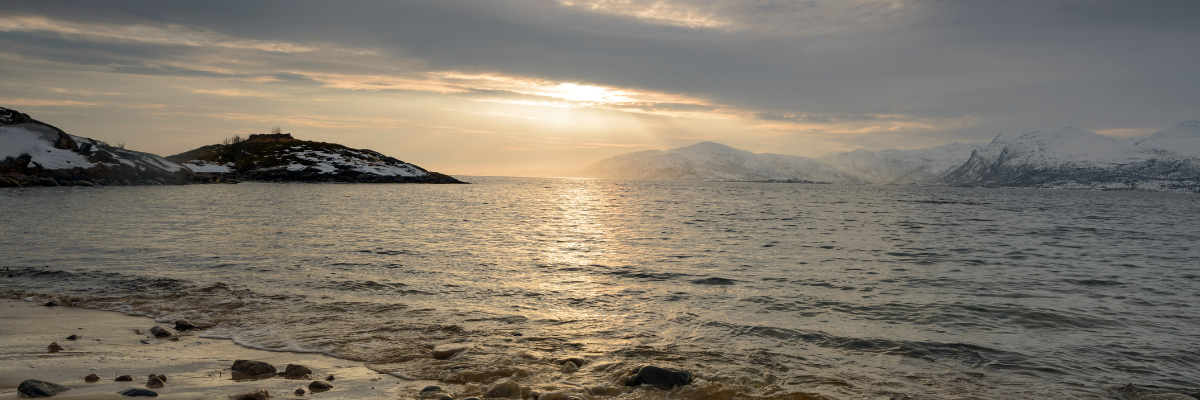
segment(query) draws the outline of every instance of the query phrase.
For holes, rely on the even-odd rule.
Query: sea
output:
[[[447,385],[481,385],[508,378],[529,386],[586,393],[593,398],[761,399],[1109,399],[1127,383],[1150,388],[1200,388],[1200,195],[1175,193],[740,182],[654,181],[547,178],[463,177],[470,185],[248,183],[224,185],[30,188],[0,190],[0,296],[147,316],[166,326],[182,317],[206,328],[197,335],[259,349],[326,354],[359,363],[400,379],[428,379]],[[622,377],[643,364],[693,372],[693,383],[662,394],[621,387]],[[448,360],[429,356],[434,348],[466,349]],[[582,360],[580,368],[563,364],[569,357]]]

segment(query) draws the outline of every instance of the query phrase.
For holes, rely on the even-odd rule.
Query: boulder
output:
[[[160,326],[156,325],[149,330],[151,334],[156,337],[168,337],[174,334],[169,330]]]
[[[116,378],[115,377],[115,381],[133,381],[134,377],[131,375],[123,375]]]
[[[84,378],[85,382],[90,382],[88,383],[97,382],[100,380],[100,376],[94,373],[89,375]]]
[[[248,360],[236,360],[230,368],[235,372],[255,377],[267,375],[272,376],[278,372],[273,365],[265,362]]]
[[[302,388],[298,388],[294,393],[295,395],[300,396],[305,394],[306,393],[304,389]]]
[[[147,387],[152,388],[160,388],[165,386],[165,382],[156,375],[150,375],[150,376],[146,384]]]
[[[158,393],[154,391],[146,389],[134,388],[128,388],[117,393],[129,397],[157,397]]]
[[[49,382],[33,379],[29,379],[20,383],[17,392],[26,397],[32,398],[51,397],[62,393],[72,389],[65,386]]]
[[[693,379],[692,373],[685,371],[676,371],[664,368],[653,366],[643,366],[634,374],[626,379],[626,385],[630,386],[651,385],[660,388],[672,388],[676,386],[682,386],[691,383]]]
[[[180,319],[175,321],[175,330],[180,331],[184,331],[193,329],[197,329],[197,327],[189,321],[185,319]]]
[[[308,386],[309,390],[313,392],[327,391],[333,388],[333,385],[326,382],[318,381],[312,381]]]
[[[0,187],[19,187],[21,186],[16,180],[10,179],[6,177],[0,177]]]
[[[485,398],[521,398],[522,394],[520,385],[510,380],[505,379],[496,382],[489,387],[485,393]]]
[[[288,364],[285,369],[285,370],[281,375],[288,378],[304,378],[314,373],[307,367],[302,365],[294,364]]]

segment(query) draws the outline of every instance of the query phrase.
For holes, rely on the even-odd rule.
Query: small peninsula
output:
[[[73,135],[15,110],[0,107],[0,187],[147,185],[169,185],[203,183],[235,183],[243,181],[290,182],[392,183],[465,183],[451,176],[427,170],[371,150],[349,148],[343,145],[294,139],[290,134],[279,133],[250,135],[247,139],[236,135],[223,143],[205,146],[169,157],[125,149],[124,143],[113,145],[99,140]]]

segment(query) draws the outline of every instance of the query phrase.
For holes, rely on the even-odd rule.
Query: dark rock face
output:
[[[682,386],[691,383],[693,379],[692,373],[685,371],[676,371],[664,368],[652,366],[643,366],[633,375],[628,377],[626,381],[626,386],[652,385],[661,388],[672,388],[676,386]]]
[[[51,397],[70,390],[70,388],[54,383],[31,379],[26,380],[19,384],[17,392],[26,397],[32,398]]]
[[[174,334],[169,330],[160,326],[156,325],[150,329],[150,333],[156,337],[168,337]]]
[[[199,328],[189,321],[185,319],[175,320],[175,330],[180,331],[184,331]]]
[[[154,391],[146,389],[134,388],[123,390],[117,393],[124,396],[131,397],[157,397],[158,393]]]
[[[314,373],[307,367],[302,365],[294,364],[288,364],[285,369],[285,370],[281,375],[288,378],[303,378],[308,376]]]
[[[308,386],[309,389],[314,392],[326,391],[332,389],[333,385],[326,382],[318,381],[312,381]]]
[[[253,377],[268,375],[273,376],[278,372],[273,365],[265,362],[248,360],[236,360],[230,368],[235,372],[247,375]]]

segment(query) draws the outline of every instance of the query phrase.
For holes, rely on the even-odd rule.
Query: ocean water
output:
[[[183,317],[210,327],[201,334],[263,349],[331,354],[406,378],[439,380],[447,385],[485,384],[505,376],[541,390],[587,391],[600,398],[662,398],[646,390],[625,394],[614,382],[632,367],[649,364],[693,371],[697,382],[671,393],[669,398],[876,399],[948,399],[1111,398],[1105,391],[1128,383],[1186,389],[1200,386],[1200,197],[1193,194],[795,184],[468,177],[471,185],[403,185],[274,184],[12,189],[0,191],[0,265],[9,269],[0,280],[0,295],[150,316],[164,322]],[[430,358],[433,346],[466,346],[469,350],[447,361]],[[559,366],[569,356],[588,360],[577,372]]]

